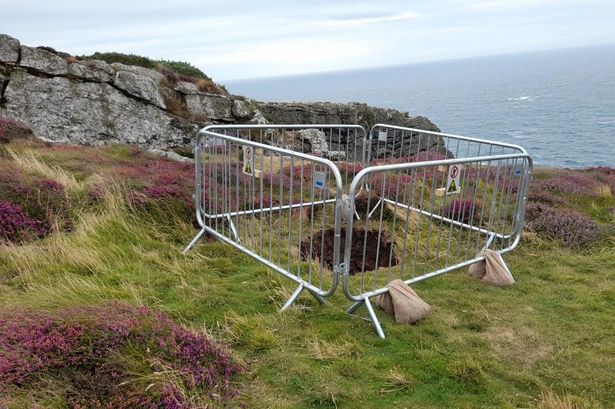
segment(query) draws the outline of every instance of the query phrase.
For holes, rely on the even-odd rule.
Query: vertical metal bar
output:
[[[288,243],[287,250],[287,271],[291,273],[291,264],[292,260],[291,253],[291,241],[292,219],[292,208],[289,208],[288,213],[288,237],[287,239]],[[291,156],[290,161],[290,167],[289,176],[290,180],[289,185],[290,183],[289,190],[289,204],[294,204],[293,195],[293,188],[294,182],[293,178],[294,174],[294,158],[295,157]]]

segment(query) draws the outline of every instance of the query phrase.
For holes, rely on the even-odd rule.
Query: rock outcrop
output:
[[[109,64],[103,61],[81,60],[46,47],[34,48],[22,45],[16,38],[0,34],[0,116],[13,118],[31,126],[35,133],[51,140],[78,144],[133,143],[152,149],[166,150],[173,147],[190,145],[198,128],[210,123],[317,123],[360,124],[367,128],[378,122],[382,122],[429,130],[438,130],[428,119],[409,115],[395,110],[370,107],[364,104],[298,103],[263,103],[226,93],[203,92],[197,83],[168,78],[164,73],[157,70],[117,63]],[[346,136],[342,134],[338,146],[326,146],[327,153],[348,150]],[[392,140],[390,145],[411,153],[429,148],[425,145],[403,146]],[[437,140],[430,143],[437,145],[442,143]],[[319,141],[312,139],[315,146]]]

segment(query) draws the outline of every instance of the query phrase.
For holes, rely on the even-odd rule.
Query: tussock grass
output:
[[[7,151],[15,165],[19,166],[25,173],[38,173],[50,179],[54,179],[63,185],[68,191],[79,191],[83,189],[83,183],[77,181],[74,176],[59,166],[50,165],[39,159],[33,151],[29,150],[20,153],[16,153],[13,149],[7,148]]]

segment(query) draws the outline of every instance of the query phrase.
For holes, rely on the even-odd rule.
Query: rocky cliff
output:
[[[429,130],[438,130],[435,125],[424,117],[412,117],[396,110],[376,108],[357,103],[343,104],[321,103],[262,103],[221,91],[216,93],[203,91],[197,82],[184,81],[168,72],[140,67],[94,60],[79,60],[67,54],[55,52],[48,48],[34,48],[22,45],[18,40],[7,35],[0,35],[0,115],[19,120],[32,127],[35,133],[52,140],[78,144],[135,143],[153,150],[190,145],[197,130],[208,123],[324,123],[359,124],[368,127],[378,122],[382,122]],[[416,146],[408,149],[419,150],[430,148],[426,146]]]

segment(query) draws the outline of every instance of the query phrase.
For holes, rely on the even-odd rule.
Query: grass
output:
[[[415,290],[433,309],[431,316],[417,326],[397,326],[392,318],[378,312],[388,339],[377,339],[369,323],[343,314],[349,303],[339,292],[323,307],[304,294],[296,306],[281,314],[278,310],[295,288],[292,283],[221,242],[205,241],[184,257],[180,250],[196,233],[188,215],[168,211],[163,200],[144,209],[126,200],[126,185],[110,183],[97,206],[74,206],[75,228],[70,232],[57,232],[39,241],[0,247],[0,309],[29,307],[51,312],[66,307],[121,301],[165,312],[185,326],[208,333],[230,347],[234,358],[247,369],[237,380],[242,395],[230,404],[261,408],[388,408],[505,408],[524,407],[548,409],[609,408],[615,400],[615,338],[612,333],[614,327],[615,283],[614,245],[612,237],[589,249],[572,249],[529,232],[517,250],[504,256],[518,283],[506,289],[487,287],[460,270],[416,285]],[[53,149],[13,142],[4,160],[24,171],[62,180],[69,190],[81,191],[113,170],[115,163],[122,166],[147,159],[125,147]],[[0,400],[7,407],[67,407],[61,386],[46,389],[39,384],[8,388]],[[604,223],[609,223],[606,208],[613,207],[613,197],[603,193],[574,207]],[[91,157],[100,154],[100,166],[79,162],[79,155]]]

